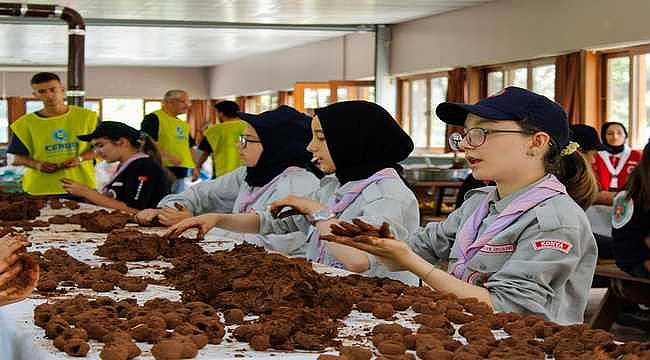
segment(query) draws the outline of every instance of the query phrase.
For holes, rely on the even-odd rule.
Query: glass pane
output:
[[[7,143],[8,141],[8,113],[7,100],[0,100],[0,143]]]
[[[554,63],[549,65],[545,65],[533,67],[532,71],[533,81],[533,86],[532,91],[545,96],[551,99],[555,100],[555,67]]]
[[[276,109],[279,105],[279,99],[277,93],[275,93],[270,96],[270,109]]]
[[[650,112],[650,56],[647,54],[639,56],[639,72],[642,77],[640,80],[640,88],[641,92],[639,95],[639,100],[640,104],[639,109],[639,113],[637,137],[633,142],[634,147],[642,148],[648,141],[650,137],[650,123],[648,120],[648,115]]]
[[[402,127],[404,131],[410,134],[411,119],[410,118],[410,96],[409,87],[410,81],[402,81],[402,90],[401,117]]]
[[[621,57],[617,58],[608,59],[607,68],[607,121],[615,121],[623,123],[627,126],[629,123],[629,107],[630,101],[629,97],[630,81],[630,57]]]
[[[338,87],[337,90],[337,99],[339,102],[344,101],[353,100],[349,98],[349,94],[348,87]]]
[[[487,96],[490,96],[498,92],[504,88],[503,72],[499,71],[489,72],[487,76]]]
[[[442,102],[446,101],[448,80],[447,77],[431,78],[431,107],[430,111],[431,115],[431,123],[430,146],[433,147],[444,147],[446,140],[446,124],[438,118],[435,112],[436,107]]]
[[[125,123],[139,130],[144,115],[143,112],[143,99],[109,99],[111,98],[102,100],[103,115],[102,120],[107,121],[116,121]]]
[[[416,80],[412,82],[411,96],[412,100],[412,127],[411,136],[416,147],[427,147],[427,121],[428,117],[427,100],[427,82],[426,78],[421,80]]]
[[[309,112],[308,109],[313,109],[325,106],[329,104],[330,92],[329,88],[322,89],[310,88],[305,88],[304,93],[304,108],[306,112]]]
[[[271,100],[271,96],[267,94],[268,95],[261,95],[259,96],[259,100],[260,108],[258,109],[258,113],[264,112],[272,109]]]
[[[84,102],[84,108],[91,110],[97,113],[99,117],[100,115],[101,117],[100,108],[100,101],[98,100],[88,100]]]
[[[527,84],[527,68],[519,68],[517,69],[508,70],[508,86],[516,86],[522,88],[527,89],[528,85]]]
[[[28,100],[25,102],[26,106],[26,113],[30,113],[35,112],[43,108],[43,105],[41,101],[39,100]]]
[[[148,114],[161,108],[161,101],[145,101],[144,105],[145,109],[145,114]]]

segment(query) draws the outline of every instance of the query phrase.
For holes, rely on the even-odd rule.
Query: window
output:
[[[436,117],[435,111],[436,107],[442,102],[446,101],[448,79],[445,73],[439,73],[437,74],[420,76],[409,78],[400,79],[400,84],[401,107],[400,111],[402,126],[411,137],[414,143],[416,148],[426,149],[427,148],[444,148],[446,140],[446,124]]]
[[[487,74],[486,95],[490,96],[508,86],[515,86],[525,88],[553,99],[555,98],[555,66],[553,58],[522,63],[494,66],[487,68]]]
[[[330,88],[304,88],[304,107],[306,111],[311,110],[329,105],[330,101]]]
[[[8,104],[6,99],[0,99],[0,143],[8,143]]]
[[[103,112],[102,116],[102,120],[107,121],[115,121],[127,124],[137,129],[140,129],[140,125],[144,116],[144,103],[143,99],[113,99],[109,98],[102,100],[102,108]]]
[[[624,124],[628,131],[630,146],[637,148],[641,148],[647,143],[650,136],[650,125],[648,117],[650,109],[650,52],[647,47],[640,50],[634,49],[613,54],[606,54],[603,62],[605,78],[603,88],[605,95],[605,100],[603,110],[603,122],[615,121]]]
[[[94,111],[101,117],[101,100],[92,99],[88,99],[84,101],[84,108]],[[39,100],[25,100],[26,109],[26,113],[30,113],[38,111],[42,109],[44,104]],[[67,100],[65,102],[67,105]]]
[[[144,114],[148,114],[161,108],[161,106],[162,102],[158,100],[145,100],[144,105]]]

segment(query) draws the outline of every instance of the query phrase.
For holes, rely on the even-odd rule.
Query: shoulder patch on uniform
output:
[[[537,251],[545,249],[552,249],[560,251],[566,254],[569,253],[573,246],[572,244],[566,241],[557,239],[539,239],[533,241],[532,244],[533,248]]]
[[[613,228],[619,229],[626,225],[630,221],[633,216],[634,210],[634,205],[631,199],[626,199],[626,192],[621,192],[615,197],[613,202],[612,223]]]

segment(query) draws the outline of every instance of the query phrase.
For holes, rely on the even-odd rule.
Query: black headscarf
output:
[[[319,118],[331,157],[336,168],[336,175],[341,185],[351,181],[362,180],[385,168],[394,168],[401,175],[402,168],[398,163],[406,158],[412,152],[414,145],[411,139],[388,112],[377,104],[365,101],[346,101],[333,104],[323,108],[316,109],[315,113]]]
[[[618,122],[605,122],[601,127],[601,132],[600,134],[602,142],[607,148],[609,152],[613,154],[617,154],[623,151],[625,146],[625,143],[621,145],[617,146],[613,146],[608,143],[606,139],[606,133],[608,128],[613,125],[619,125],[623,129],[626,140],[628,136],[628,133],[625,127],[622,123]]]
[[[293,166],[305,168],[311,159],[311,154],[305,149],[312,137],[310,128],[311,118],[290,107],[283,105],[276,109],[258,114],[238,113],[239,117],[251,125],[257,133],[263,146],[263,151],[255,167],[247,167],[247,174],[245,180],[248,185],[254,187],[264,186],[287,168]]]

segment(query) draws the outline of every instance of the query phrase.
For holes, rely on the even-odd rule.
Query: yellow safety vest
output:
[[[28,149],[30,157],[36,160],[59,164],[69,159],[80,155],[90,149],[90,143],[78,140],[77,136],[92,133],[97,125],[97,114],[90,110],[70,105],[66,113],[58,116],[45,118],[39,116],[35,113],[23,115],[10,126],[12,131]],[[96,186],[94,167],[92,161],[84,161],[81,165],[73,168],[64,168],[54,173],[44,173],[31,168],[26,168],[22,182],[23,190],[27,193],[33,195],[54,195],[66,193],[59,181],[64,177],[84,184],[93,190]]]
[[[175,117],[172,117],[161,109],[152,112],[159,118],[158,145],[165,151],[179,158],[182,162],[178,165],[174,165],[168,159],[163,159],[163,165],[167,167],[175,167],[194,168],[194,162],[189,144],[189,124]]]
[[[239,136],[243,134],[247,124],[245,121],[238,119],[210,126],[203,132],[212,149],[213,169],[215,176],[220,176],[232,171],[242,165],[239,154],[238,143]]]

